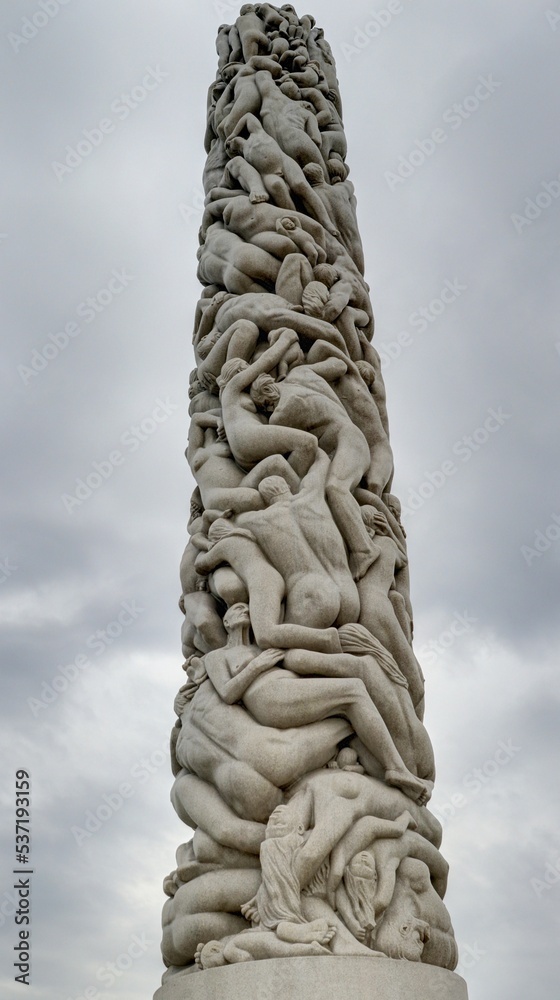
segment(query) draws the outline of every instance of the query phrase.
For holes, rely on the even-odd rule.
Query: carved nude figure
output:
[[[216,318],[216,328],[221,331],[228,329],[232,324],[241,319],[246,319],[248,315],[261,331],[268,334],[277,329],[286,327],[294,331],[298,336],[310,341],[323,340],[333,344],[342,350],[346,350],[343,336],[329,323],[306,315],[291,302],[278,295],[266,293],[258,296],[250,295],[238,296],[225,302],[220,309]]]
[[[399,752],[408,769],[429,783],[433,783],[435,775],[432,745],[426,730],[414,712],[408,692],[407,682],[393,659],[365,628],[351,624],[339,629],[339,637],[343,650],[341,654],[322,655],[304,650],[290,650],[286,652],[284,662],[287,669],[304,676],[319,674],[328,677],[357,678],[361,680],[384,720]]]
[[[218,127],[218,132],[226,139],[236,138],[247,126],[246,116],[251,115],[260,126],[258,115],[264,129],[276,142],[286,156],[301,167],[310,162],[315,162],[324,168],[324,163],[321,151],[321,135],[315,114],[301,102],[293,101],[281,93],[269,71],[261,70],[256,72],[252,78],[245,75],[242,79],[242,86],[239,88],[239,75],[234,85],[235,99],[233,109]]]
[[[407,680],[411,699],[419,718],[422,719],[424,694],[424,681],[421,668],[395,614],[389,595],[401,557],[399,548],[391,534],[386,519],[383,514],[372,507],[361,507],[362,516],[372,542],[379,548],[379,556],[358,584],[361,606],[359,623],[365,626],[383,645],[391,653]]]
[[[353,184],[348,180],[330,184],[325,181],[324,172],[318,165],[311,163],[304,166],[304,175],[323,202],[340,234],[342,241],[363,275],[364,271],[364,261],[363,248],[356,217],[356,201]]]
[[[409,828],[398,841],[369,835],[377,828],[375,817],[365,815],[357,821],[336,846],[331,854],[327,894],[328,898],[335,898],[335,894],[349,862],[359,852],[368,851],[377,878],[371,882],[372,902],[376,925],[389,906],[394,896],[397,878],[397,870],[404,859],[414,858],[424,863],[428,869],[431,886],[439,901],[444,894],[447,882],[448,866],[439,851],[423,837]]]
[[[394,468],[392,450],[373,397],[364,378],[374,379],[375,375],[372,368],[369,373],[366,361],[356,364],[351,361],[337,348],[324,342],[319,341],[314,344],[308,354],[307,360],[309,364],[315,364],[329,358],[338,358],[345,367],[345,371],[329,383],[353,422],[362,429],[370,449],[370,466],[365,478],[368,489],[379,496],[390,487]]]
[[[200,829],[220,845],[254,855],[258,855],[265,831],[264,823],[241,818],[224,800],[216,788],[210,783],[184,769],[180,768],[171,791],[171,800],[174,808],[180,819],[194,830]]]
[[[310,470],[302,480],[298,490],[294,495],[285,477],[272,476],[261,481],[259,491],[264,501],[265,509],[237,517],[237,523],[251,531],[264,554],[282,575],[286,584],[286,601],[285,622],[312,623],[317,627],[326,628],[334,624],[338,626],[356,620],[359,613],[358,591],[349,570],[343,540],[334,522],[325,494],[330,468],[329,458],[320,449]]]
[[[261,480],[271,475],[283,475],[293,489],[297,489],[299,479],[282,455],[273,455],[264,459],[249,473],[244,473],[234,461],[228,443],[219,437],[219,430],[222,425],[221,418],[212,412],[193,415],[189,435],[189,445],[187,451],[190,466],[197,478],[205,509],[221,512],[228,510],[238,513],[244,511],[261,509],[265,504],[258,490]]]
[[[242,55],[241,43],[238,30],[236,26],[224,24],[219,27],[216,42],[216,48],[219,59],[218,66],[219,72],[230,62],[236,63],[241,59]]]
[[[281,262],[290,254],[304,254],[312,268],[319,262],[326,262],[326,253],[323,248],[302,225],[297,213],[287,213],[268,204],[253,205],[245,195],[210,202],[206,208],[201,229],[203,235],[209,219],[221,219],[226,229],[277,258]]]
[[[352,421],[328,382],[342,376],[345,372],[344,364],[336,357],[314,364],[294,368],[281,383],[274,384],[272,379],[261,378],[251,389],[252,400],[270,412],[269,426],[282,426],[316,435],[319,445],[330,457],[330,467],[326,485],[326,496],[338,528],[350,551],[350,568],[355,579],[360,580],[376,557],[377,551],[372,545],[361,518],[359,505],[352,495],[354,489],[368,472],[370,465],[370,450],[364,434]]]
[[[253,4],[246,4],[241,7],[240,14],[235,23],[242,46],[243,58],[246,63],[253,57],[257,56],[261,53],[267,53],[270,47],[270,43],[265,30],[265,24],[258,13],[258,7]]]
[[[282,359],[285,353],[299,339],[294,331],[286,328],[280,331],[273,344],[251,366],[241,360],[233,360],[225,364],[218,381],[224,426],[229,445],[236,461],[243,469],[250,470],[261,460],[274,454],[287,455],[289,464],[301,478],[308,470],[317,452],[317,441],[314,435],[297,427],[275,426],[266,422],[258,412],[254,401],[246,390],[259,375],[270,372]]]
[[[411,961],[419,961],[452,970],[457,966],[458,953],[451,921],[446,907],[432,884],[429,867],[422,861],[412,857],[402,859],[397,871],[395,888],[392,899],[375,934],[375,944],[391,958],[406,958]]]
[[[362,681],[356,678],[332,678],[299,676],[293,672],[275,666],[284,656],[284,650],[271,648],[261,653],[251,646],[242,650],[243,660],[239,655],[239,647],[234,647],[235,673],[232,668],[231,659],[221,649],[208,654],[204,662],[209,677],[223,701],[230,704],[241,700],[254,718],[262,725],[281,729],[313,723],[335,716],[346,718],[359,738],[383,766],[387,783],[398,787],[413,799],[422,803],[429,799],[430,786],[409,771],[399,754],[388,730]],[[227,630],[233,621],[249,628],[249,616],[243,606],[234,606],[223,619]],[[296,626],[282,625],[278,629],[292,629]]]
[[[336,824],[331,824],[331,829],[321,828],[321,856],[316,852],[317,843],[301,823],[295,821],[290,806],[280,805],[272,812],[266,828],[265,840],[261,846],[260,857],[262,873],[262,882],[254,898],[242,906],[242,913],[257,925],[272,930],[283,939],[304,942],[315,940],[325,943],[331,940],[336,932],[336,926],[321,919],[309,922],[304,915],[302,890],[310,884],[336,843],[334,831]],[[408,812],[404,812],[396,821],[376,820],[378,835],[382,837],[401,837],[409,822],[413,822]]]
[[[227,230],[219,223],[215,223],[208,228],[204,242],[198,251],[199,265],[197,275],[200,281],[223,286],[229,292],[241,295],[248,292],[257,293],[274,289],[281,263],[266,251],[246,242]]]
[[[352,272],[329,264],[315,266],[314,275],[316,281],[308,288],[302,301],[305,311],[310,314],[334,324],[343,336],[347,351],[354,361],[362,361],[362,351],[360,337],[367,329],[371,328],[372,321],[370,313],[359,307],[358,303],[363,301],[362,289]],[[325,287],[326,291],[314,288],[318,282]],[[317,291],[323,291],[323,296],[317,297]]]
[[[246,930],[239,934],[217,941],[211,941],[200,947],[195,956],[196,961],[201,969],[217,968],[225,965],[257,960],[276,958],[287,958],[301,956],[330,955],[330,950],[316,941],[309,943],[284,942],[274,932],[258,930]]]
[[[323,824],[328,828],[335,822],[337,832],[336,843],[340,841],[345,833],[354,826],[357,820],[365,816],[396,820],[405,809],[411,814],[417,826],[417,832],[434,846],[440,847],[442,832],[441,824],[425,807],[421,807],[409,797],[396,788],[390,787],[381,780],[349,770],[328,768],[309,773],[287,791],[286,796],[295,821],[303,824],[304,830],[315,824],[309,838],[317,839],[317,850],[320,855],[322,842],[321,831]]]
[[[240,913],[241,907],[257,889],[260,879],[260,872],[253,870],[242,869],[210,872],[177,889],[173,897],[165,902],[163,913],[163,930],[162,953],[166,965],[178,967],[193,961],[202,942],[237,934],[250,926]]]
[[[309,770],[324,766],[336,750],[337,744],[351,734],[350,723],[340,718],[320,721],[309,726],[298,726],[283,730],[260,725],[237,703],[230,704],[222,700],[208,677],[203,660],[192,660],[188,670],[189,676],[198,678],[194,688],[189,684],[186,698],[181,710],[181,724],[175,746],[175,753],[179,768],[183,767],[218,788],[225,801],[242,818],[258,822],[264,822],[281,800],[280,789],[291,785]],[[235,660],[230,651],[222,648],[218,657],[213,658],[223,665],[226,679]],[[241,648],[241,654],[246,654],[246,648]]]
[[[322,201],[308,182],[300,165],[261,124],[254,115],[250,114],[241,118],[236,129],[231,133],[226,142],[226,149],[231,156],[241,155],[260,175],[264,186],[271,199],[280,207],[286,209],[295,209],[292,194],[299,198],[312,216],[333,236],[338,236],[338,231],[330,218]],[[320,154],[311,139],[309,139],[319,158]],[[244,130],[249,134],[244,139],[240,133]]]
[[[218,610],[215,598],[206,591],[206,581],[199,578],[196,591],[184,594],[182,600],[185,617],[181,630],[182,652],[186,659],[192,655],[203,654],[224,645],[226,636]]]
[[[224,562],[231,567],[243,583],[248,593],[252,627],[258,644],[262,649],[268,649],[280,642],[284,648],[296,647],[318,649],[324,652],[338,651],[340,647],[336,629],[283,622],[283,602],[286,596],[285,580],[265,557],[252,533],[223,519],[217,519],[209,529],[210,548],[207,553],[200,553],[195,564],[198,572],[202,574],[210,573]],[[253,670],[267,669],[260,662]]]

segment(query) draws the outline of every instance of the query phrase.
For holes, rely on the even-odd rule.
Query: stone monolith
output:
[[[174,870],[166,877],[162,951],[166,970],[157,1000],[373,998],[377,1000],[466,1000],[465,983],[453,973],[458,953],[444,897],[448,867],[440,852],[441,826],[428,807],[434,780],[434,754],[423,722],[424,678],[412,646],[413,627],[406,541],[397,497],[392,494],[393,461],[379,356],[371,343],[374,325],[347,156],[342,106],[332,51],[312,16],[266,3],[244,5],[235,23],[218,29],[218,74],[208,93],[204,208],[197,271],[203,289],[196,309],[193,338],[196,366],[190,377],[188,460],[196,482],[181,569],[182,648],[186,678],[175,699],[176,723],[172,733],[173,807],[190,832],[177,850]]]

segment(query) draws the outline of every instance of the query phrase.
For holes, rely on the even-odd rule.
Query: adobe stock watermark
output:
[[[167,738],[160,748],[155,749],[149,757],[142,757],[130,768],[128,781],[121,782],[118,787],[102,795],[101,799],[93,809],[87,809],[83,819],[83,826],[74,825],[69,829],[78,847],[83,846],[84,842],[89,841],[116,813],[120,811],[126,801],[133,797],[137,788],[145,785],[156,772],[165,764],[169,764],[169,742]]]
[[[102,145],[108,135],[114,132],[119,122],[123,122],[130,116],[131,112],[140,106],[152,92],[156,90],[169,76],[169,72],[161,70],[158,66],[154,68],[147,66],[145,74],[140,83],[132,88],[129,93],[123,92],[111,102],[109,109],[114,117],[107,116],[99,120],[96,126],[82,130],[82,136],[74,147],[68,144],[63,148],[66,155],[63,162],[57,160],[50,163],[58,182],[62,182],[65,176],[72,174],[91,154],[95,149]]]
[[[486,956],[487,952],[479,947],[476,941],[473,945],[459,943],[459,961],[457,966],[454,971],[456,975],[463,977],[484,957]]]
[[[468,803],[478,796],[481,792],[517,754],[521,752],[522,747],[515,745],[510,738],[506,741],[500,741],[493,755],[485,761],[480,766],[469,771],[462,779],[461,786],[464,791],[453,793],[447,802],[436,805],[433,799],[430,804],[430,809],[443,826],[456,816]]]
[[[393,21],[397,17],[405,11],[405,7],[401,0],[389,0],[385,7],[371,12],[370,19],[360,27],[356,26],[354,30],[353,43],[345,42],[339,47],[347,62],[364,51]]]
[[[72,684],[94,665],[90,654],[99,657],[118,640],[127,629],[135,623],[144,612],[144,608],[140,607],[135,600],[126,600],[121,602],[119,609],[114,618],[105,625],[103,629],[98,629],[84,640],[84,651],[78,653],[70,663],[58,666],[50,680],[42,682],[40,696],[27,699],[28,707],[35,718],[40,712],[48,708],[64,694]]]
[[[542,877],[538,878],[534,877],[530,879],[530,884],[537,897],[541,898],[544,892],[548,892],[552,888],[560,883],[560,854],[553,863],[547,862],[544,869],[541,873]]]
[[[16,913],[19,901],[19,900],[12,888],[9,890],[4,892],[0,898],[0,928],[4,925],[8,917],[14,917]]]
[[[75,320],[69,320],[61,330],[51,334],[41,348],[33,350],[27,364],[16,365],[18,374],[26,386],[52,363],[82,332],[82,326]],[[112,269],[110,278],[104,286],[78,304],[75,309],[75,315],[87,325],[94,323],[98,316],[111,306],[116,297],[120,296],[136,278],[123,269]]]
[[[78,996],[65,998],[67,1000],[97,1000],[105,992],[115,985],[124,974],[130,970],[135,961],[143,957],[155,943],[147,938],[146,933],[139,935],[135,934],[131,937],[129,946],[115,958],[112,962],[108,962],[97,970],[94,983],[85,988]]]
[[[433,298],[427,305],[421,305],[409,315],[408,323],[415,333],[424,333],[435,322],[441,317],[448,307],[454,303],[464,292],[468,290],[468,286],[456,279],[446,279],[438,295]],[[402,330],[394,340],[380,342],[377,346],[382,365],[385,371],[393,361],[399,358],[405,349],[414,343],[413,334],[407,330]]]
[[[240,4],[237,0],[213,0],[213,7],[215,11],[220,17],[226,15],[233,16],[234,21],[239,16]]]
[[[200,224],[205,205],[205,194],[202,187],[198,186],[192,188],[190,203],[183,202],[179,203],[178,207],[179,213],[184,222],[189,223],[194,222]]]
[[[151,413],[143,418],[138,424],[130,425],[119,438],[119,444],[124,450],[115,447],[104,459],[92,463],[91,470],[82,477],[76,479],[73,493],[62,493],[60,499],[68,514],[72,514],[97,492],[113,475],[117,469],[123,466],[130,455],[136,453],[145,442],[149,440],[164,423],[177,412],[179,405],[172,403],[167,396],[165,400],[157,399],[156,404]]]
[[[10,557],[6,557],[0,561],[0,584],[6,583],[19,568],[19,566],[10,562]]]
[[[557,31],[560,24],[560,11],[548,8],[544,13],[549,26],[553,32]]]
[[[488,415],[479,426],[470,433],[465,435],[454,443],[451,450],[453,456],[459,458],[462,464],[465,464],[488,443],[492,436],[496,434],[512,416],[500,407],[497,409],[491,408],[487,411]],[[412,516],[420,509],[440,490],[446,485],[450,478],[455,477],[461,466],[452,458],[448,458],[434,471],[425,473],[426,478],[415,488],[409,487],[408,496],[402,507],[403,515]]]
[[[38,5],[33,14],[22,18],[19,32],[8,32],[7,37],[13,50],[17,54],[25,46],[36,37],[43,28],[47,27],[60,10],[69,4],[72,0],[38,0]]]
[[[467,611],[461,613],[455,612],[454,617],[436,639],[432,639],[421,647],[418,652],[419,657],[426,666],[434,666],[443,657],[459,638],[471,632],[479,620],[469,615]]]
[[[560,173],[557,177],[547,182],[544,180],[540,182],[540,190],[534,194],[532,198],[526,197],[522,214],[512,214],[510,218],[517,233],[521,235],[526,227],[531,227],[560,197]]]
[[[535,559],[540,559],[560,538],[560,515],[555,513],[551,515],[551,521],[543,530],[539,529],[535,529],[534,534],[534,540],[532,545],[522,545],[520,551],[527,565],[530,566]]]
[[[411,177],[434,155],[438,148],[448,140],[450,132],[456,132],[479,110],[502,85],[502,82],[495,80],[491,74],[487,77],[479,76],[477,82],[473,87],[473,91],[460,101],[454,103],[443,112],[442,119],[443,125],[433,129],[427,137],[415,140],[413,147],[408,153],[399,155],[397,165],[393,171],[385,171],[384,178],[393,194],[397,186],[404,183]]]

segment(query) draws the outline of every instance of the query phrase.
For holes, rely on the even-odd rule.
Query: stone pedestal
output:
[[[155,993],[154,1000],[284,1000],[288,998],[292,1000],[467,1000],[467,989],[464,980],[455,974],[437,967],[401,960],[360,957],[311,957],[250,962],[183,975],[169,981]]]

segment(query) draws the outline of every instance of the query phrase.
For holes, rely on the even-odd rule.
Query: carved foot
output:
[[[260,922],[258,918],[258,908],[256,898],[254,897],[250,900],[241,906],[240,910],[245,919],[253,923],[257,923]]]
[[[425,782],[421,779],[416,777],[410,772],[406,770],[388,770],[385,774],[385,780],[387,784],[401,789],[404,793],[415,801],[420,805],[425,805],[431,796],[431,791]]]
[[[336,932],[336,926],[330,923],[325,919],[318,919],[308,923],[299,924],[283,921],[278,926],[276,930],[277,935],[280,939],[293,944],[309,944],[316,943],[320,945],[327,945],[332,939]]]

